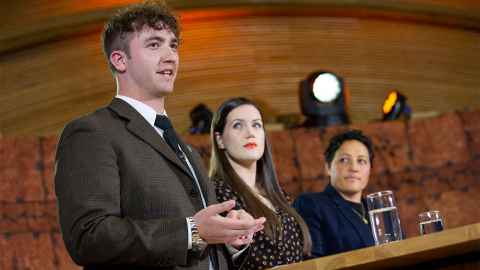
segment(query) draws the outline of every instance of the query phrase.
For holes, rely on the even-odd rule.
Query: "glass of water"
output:
[[[420,233],[421,235],[442,231],[444,228],[444,222],[442,217],[439,211],[435,210],[429,210],[431,211],[424,212],[419,214],[419,221]]]
[[[386,191],[382,191],[370,194],[366,196],[369,215],[373,236],[376,245],[397,241],[402,239],[402,232],[399,215],[395,201],[394,195],[392,191],[388,190]]]

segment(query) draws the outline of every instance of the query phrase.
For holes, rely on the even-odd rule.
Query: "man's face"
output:
[[[129,79],[130,83],[130,87],[135,87],[138,93],[145,98],[154,98],[163,97],[172,92],[174,87],[174,82],[177,74],[179,62],[178,50],[178,40],[173,33],[165,26],[161,31],[144,25],[141,31],[133,33],[130,42],[130,56],[126,60],[126,68],[125,72]]]

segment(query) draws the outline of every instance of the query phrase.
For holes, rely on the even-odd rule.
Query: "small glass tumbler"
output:
[[[419,225],[420,233],[421,235],[428,234],[441,231],[444,229],[444,222],[442,217],[439,211],[437,210],[431,210],[429,211],[420,213],[418,217],[419,221]]]

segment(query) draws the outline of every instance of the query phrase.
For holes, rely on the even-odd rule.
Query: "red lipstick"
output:
[[[253,149],[257,147],[257,144],[255,143],[248,143],[243,146],[244,147],[248,149]]]

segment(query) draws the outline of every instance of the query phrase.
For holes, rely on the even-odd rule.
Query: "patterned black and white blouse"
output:
[[[259,270],[281,265],[303,261],[303,238],[300,227],[293,216],[279,208],[276,208],[276,212],[281,217],[283,228],[282,234],[277,234],[277,239],[271,239],[263,230],[255,234],[253,240],[248,250],[243,253],[240,257],[235,260],[234,265],[234,269],[249,270]],[[229,200],[235,200],[238,208],[244,209],[248,212],[245,203],[239,198],[237,193],[231,189],[231,186],[221,180],[214,180],[217,199],[220,203]]]

